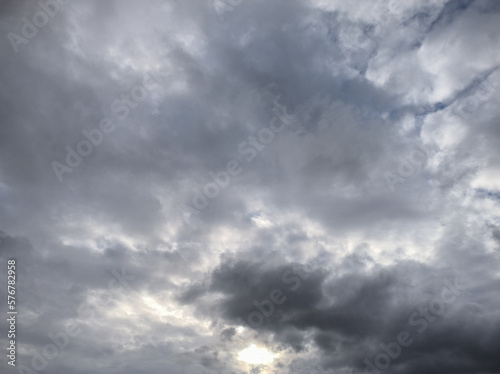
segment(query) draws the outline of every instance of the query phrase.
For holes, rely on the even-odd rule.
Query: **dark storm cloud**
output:
[[[455,274],[450,270],[431,268],[415,262],[409,262],[386,268],[377,267],[370,272],[354,273],[342,276],[309,267],[294,265],[271,266],[243,261],[229,261],[214,270],[209,279],[206,289],[208,308],[212,307],[217,293],[225,295],[216,304],[221,316],[229,323],[245,326],[273,333],[276,340],[301,351],[306,343],[316,345],[322,352],[322,362],[325,369],[348,365],[359,370],[367,369],[364,360],[374,361],[378,354],[386,354],[379,344],[386,345],[397,340],[402,331],[409,335],[402,340],[409,344],[400,348],[400,352],[390,367],[390,373],[427,371],[432,372],[454,372],[465,366],[474,372],[491,372],[499,363],[494,346],[500,337],[500,323],[493,313],[498,301],[479,306],[475,300],[477,289],[485,287],[491,290],[498,286],[498,280],[488,279],[472,287],[464,284],[460,274]],[[270,307],[270,295],[273,289],[280,289],[284,297],[283,302]],[[267,314],[262,324],[252,324],[251,312]],[[305,331],[313,332],[310,338],[305,338]],[[475,328],[464,328],[464,321]],[[438,352],[448,352],[444,356]],[[204,294],[198,290],[198,296]]]

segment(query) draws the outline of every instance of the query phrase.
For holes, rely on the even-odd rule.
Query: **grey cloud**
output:
[[[0,99],[0,264],[4,270],[8,259],[17,258],[19,317],[18,361],[31,369],[33,355],[51,341],[47,334],[62,332],[68,322],[76,321],[81,330],[44,370],[54,373],[200,373],[265,371],[238,360],[238,353],[251,344],[260,344],[277,355],[267,369],[279,372],[363,372],[366,359],[375,360],[382,344],[394,341],[402,330],[411,331],[414,340],[386,371],[404,374],[418,372],[497,373],[500,365],[494,351],[498,344],[499,183],[498,153],[499,9],[496,1],[361,1],[357,3],[315,0],[223,2],[232,6],[224,15],[213,1],[71,1],[61,7],[17,53],[7,36],[11,31],[22,36],[23,17],[29,20],[42,9],[39,2],[3,1],[0,5]],[[446,280],[458,279],[467,289],[420,335],[408,322],[410,314],[439,296]],[[67,147],[75,148],[84,139],[83,130],[96,130],[104,118],[110,118],[114,127],[60,183],[51,166],[54,161],[66,164]],[[196,190],[203,189],[233,159],[243,170],[202,210],[192,205]],[[292,122],[267,144],[249,145],[249,139],[272,124],[278,104]],[[391,189],[383,175],[398,172],[416,147],[425,147],[429,154]],[[246,318],[278,288],[272,314],[253,330],[240,320]],[[133,100],[132,94],[149,74],[158,78],[142,100]],[[257,156],[251,161],[238,147],[244,140]],[[126,284],[115,278],[125,270]],[[0,298],[6,300],[6,289],[2,286]]]

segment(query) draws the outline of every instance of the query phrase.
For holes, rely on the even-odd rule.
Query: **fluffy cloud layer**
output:
[[[2,120],[0,141],[0,263],[4,270],[10,258],[16,258],[18,306],[17,368],[0,361],[7,372],[138,373],[360,373],[496,373],[500,371],[499,273],[500,136],[498,98],[500,77],[500,9],[496,1],[258,1],[40,1],[4,1],[0,6],[1,54],[0,87]],[[238,353],[255,343],[274,354],[273,362],[254,366],[238,359]],[[46,346],[58,342],[57,356]],[[0,298],[7,301],[7,290],[3,286]],[[0,341],[8,347],[5,333]]]

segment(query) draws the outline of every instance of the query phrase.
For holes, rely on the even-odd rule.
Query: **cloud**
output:
[[[34,359],[46,360],[50,373],[164,373],[236,373],[254,371],[339,373],[364,372],[368,362],[384,367],[384,346],[396,342],[402,350],[386,369],[387,373],[497,373],[500,367],[495,350],[499,342],[498,264],[500,249],[498,162],[499,5],[494,1],[327,1],[149,1],[146,5],[131,1],[72,1],[61,5],[30,41],[13,47],[8,33],[23,35],[22,27],[51,0],[39,2],[5,1],[0,5],[1,48],[0,99],[0,266],[6,268],[8,259],[16,258],[18,322],[17,364],[35,371]],[[252,367],[238,360],[238,353],[253,344],[264,346],[276,356],[268,366]],[[81,330],[55,358],[45,358],[44,349],[71,322]],[[202,210],[193,205],[194,198],[222,180],[230,162],[241,167]],[[440,316],[436,309],[447,282],[464,285],[459,295]],[[69,146],[82,161],[58,178],[52,166],[55,161],[65,165]],[[413,343],[403,347],[397,337],[407,330]],[[101,121],[112,118],[113,130],[105,134]],[[429,325],[420,334],[413,313]],[[94,141],[91,152],[85,152],[84,140]],[[421,308],[428,308],[435,319],[423,316]],[[281,123],[287,123],[283,132],[271,130]],[[7,290],[3,286],[0,298],[7,301]]]

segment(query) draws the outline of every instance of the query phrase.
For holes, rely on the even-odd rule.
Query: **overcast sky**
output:
[[[0,232],[2,373],[144,374],[283,373],[500,374],[500,105],[500,1],[490,0],[215,0],[97,0],[0,1]],[[7,260],[17,260],[17,367],[7,364]]]

